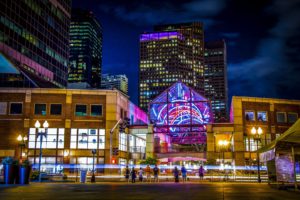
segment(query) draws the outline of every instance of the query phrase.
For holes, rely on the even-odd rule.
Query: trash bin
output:
[[[80,173],[80,181],[81,183],[85,183],[86,181],[87,171],[85,170],[81,170]]]

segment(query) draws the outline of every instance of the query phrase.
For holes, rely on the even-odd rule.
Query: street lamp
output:
[[[22,160],[22,155],[23,149],[26,145],[26,141],[28,140],[27,136],[24,136],[24,138],[21,134],[17,137],[17,141],[19,142],[18,146],[20,147],[20,160]]]
[[[91,183],[95,183],[95,175],[94,171],[95,171],[94,167],[94,163],[95,159],[96,149],[94,149],[92,150],[93,158],[93,165],[92,172]]]
[[[260,127],[259,126],[257,130],[255,127],[252,127],[251,132],[252,135],[254,135],[254,140],[256,140],[257,148],[257,166],[258,180],[259,184],[261,182],[260,173],[260,160],[258,150],[258,143],[260,140],[260,136],[263,132],[262,128]]]
[[[47,133],[49,125],[47,121],[46,120],[43,124],[43,127],[44,131],[41,129],[40,128],[41,125],[39,121],[37,120],[35,124],[35,128],[37,129],[37,133],[36,138],[40,137],[40,145],[39,162],[39,182],[41,182],[41,166],[42,150],[42,145],[43,137],[47,138]]]

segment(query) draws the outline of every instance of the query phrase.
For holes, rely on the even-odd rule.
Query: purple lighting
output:
[[[159,33],[151,33],[141,34],[140,39],[140,41],[147,41],[160,40],[177,39],[177,38],[182,40],[183,38],[182,34],[178,32],[161,32]]]

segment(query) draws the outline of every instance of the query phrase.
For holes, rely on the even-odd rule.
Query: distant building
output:
[[[125,74],[121,75],[115,75],[103,74],[102,77],[101,88],[106,89],[111,89],[115,88],[125,93],[126,94],[128,94],[128,79],[126,75]]]
[[[228,98],[227,75],[227,59],[226,44],[224,40],[208,42],[205,43],[205,52],[204,56],[205,60],[204,71],[204,93],[205,97],[209,99],[211,102],[215,122],[223,122],[228,121]]]
[[[95,17],[91,11],[88,11],[77,9],[72,10],[72,14],[70,30],[70,65],[68,79],[69,83],[87,82],[91,87],[96,88],[100,88],[101,84],[101,78],[102,56],[102,29],[101,25]]]
[[[71,14],[70,15],[71,5],[71,0],[59,1],[26,0],[22,1],[5,0],[0,2],[0,11],[1,15],[0,20],[0,48],[1,56],[0,87],[66,87],[67,83],[68,64],[69,54],[69,29]]]
[[[144,33],[140,35],[140,55],[139,78],[139,105],[145,112],[148,108],[148,103],[170,86],[179,80],[193,88],[199,93],[204,94],[204,75],[203,71],[204,65],[204,37],[203,24],[198,22],[193,23],[188,23],[174,24],[155,26],[153,32]]]

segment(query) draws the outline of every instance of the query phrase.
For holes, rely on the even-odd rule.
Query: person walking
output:
[[[178,183],[179,181],[179,171],[176,165],[173,172],[175,180],[175,183]]]
[[[204,174],[204,170],[202,164],[199,169],[199,174],[200,180],[203,180]]]
[[[125,171],[124,175],[125,174],[126,181],[129,182],[130,172],[130,171],[128,167],[129,166],[126,166]]]
[[[143,170],[140,166],[139,172],[138,170],[139,181],[142,182],[143,182]]]
[[[186,182],[187,180],[187,171],[184,165],[182,165],[181,170],[181,171],[183,182]]]
[[[150,181],[151,183],[151,169],[149,165],[147,165],[147,167],[145,169],[146,177],[147,181]]]
[[[153,169],[154,178],[154,182],[159,182],[158,173],[159,175],[159,169],[155,163],[155,167]]]
[[[134,168],[135,167],[132,167],[131,174],[132,183],[135,183],[136,176],[136,172]]]

